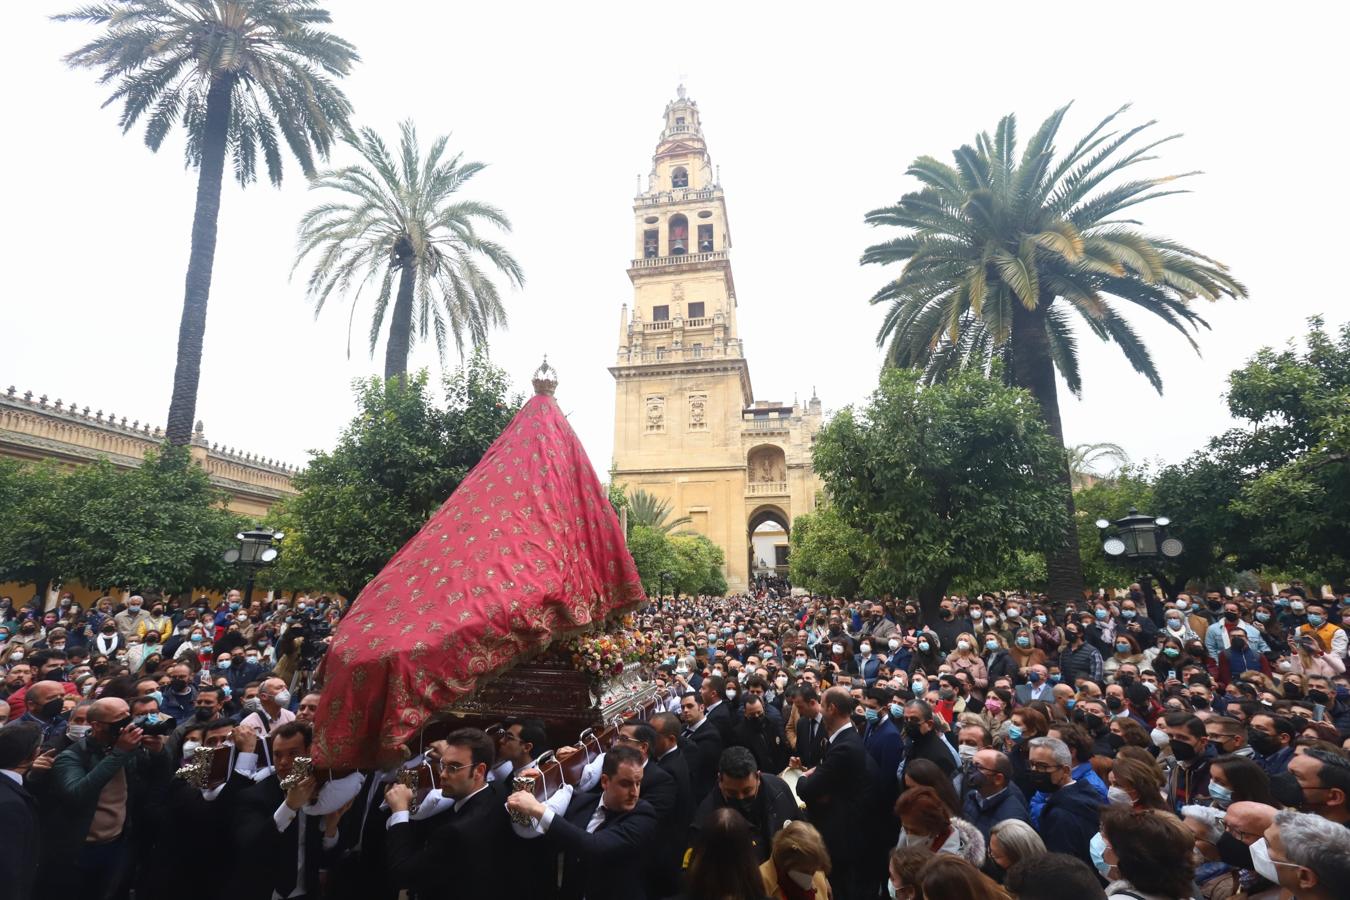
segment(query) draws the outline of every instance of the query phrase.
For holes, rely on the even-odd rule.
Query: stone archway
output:
[[[765,504],[754,509],[747,517],[746,546],[748,576],[753,583],[757,569],[761,569],[755,556],[754,535],[764,525],[773,524],[779,526],[784,534],[790,537],[790,522],[788,514],[779,506],[774,504]],[[778,569],[779,559],[767,559],[767,567]],[[781,564],[786,566],[786,557]]]

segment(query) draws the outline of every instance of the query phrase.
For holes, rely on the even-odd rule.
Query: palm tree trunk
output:
[[[1062,423],[1058,406],[1056,377],[1045,328],[1044,310],[1048,305],[1048,299],[1035,311],[1028,311],[1018,303],[1013,304],[1011,377],[1014,384],[1029,391],[1038,400],[1046,426],[1062,447],[1064,443]],[[1084,582],[1080,554],[1068,458],[1066,453],[1056,475],[1061,487],[1065,508],[1064,528],[1061,538],[1046,554],[1048,594],[1053,603],[1081,602]]]
[[[228,128],[231,112],[233,76],[216,76],[208,93],[190,251],[171,402],[166,425],[166,440],[173,445],[188,445],[193,433],[208,301],[214,261]]]
[[[391,316],[390,330],[387,342],[384,375],[386,381],[399,377],[406,377],[412,326],[412,312],[415,277],[415,267],[410,260],[402,266],[398,290]]]

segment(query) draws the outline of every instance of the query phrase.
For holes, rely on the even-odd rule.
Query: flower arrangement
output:
[[[618,630],[576,636],[565,642],[563,649],[570,654],[572,664],[577,670],[597,678],[613,677],[622,673],[627,663],[646,663],[652,650],[650,642],[643,633],[632,627],[631,617],[625,617]]]

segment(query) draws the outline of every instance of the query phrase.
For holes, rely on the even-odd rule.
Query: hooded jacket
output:
[[[1084,860],[1090,859],[1090,841],[1100,828],[1100,811],[1105,805],[1094,787],[1086,781],[1076,781],[1050,794],[1041,812],[1038,829],[1049,852],[1066,853]]]

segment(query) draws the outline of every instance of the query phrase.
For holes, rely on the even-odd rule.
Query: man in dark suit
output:
[[[413,791],[401,783],[390,786],[385,795],[391,812],[388,821],[386,856],[393,885],[413,890],[422,898],[489,897],[499,893],[504,870],[511,862],[503,856],[509,824],[498,794],[488,787],[487,776],[495,757],[494,741],[479,729],[457,729],[438,744],[442,794],[454,803],[451,811],[435,817],[436,825],[424,842],[418,842],[409,819]]]
[[[798,712],[796,727],[795,767],[806,769],[815,767],[820,762],[822,745],[827,735],[819,695],[814,687],[804,684],[800,688],[793,700]]]
[[[742,718],[732,730],[732,745],[749,749],[756,759],[759,770],[778,774],[785,768],[788,758],[788,748],[780,720],[777,724],[768,716],[766,705],[761,697],[751,694],[746,699]]]
[[[683,727],[678,717],[672,713],[660,713],[652,718],[650,723],[655,733],[655,741],[649,754],[663,770],[672,777],[676,790],[676,799],[672,827],[682,834],[690,822],[694,809],[690,774],[686,758],[680,746],[680,738]]]
[[[859,888],[857,827],[864,810],[864,799],[870,783],[869,759],[860,736],[851,722],[856,703],[846,688],[831,688],[824,696],[822,706],[826,734],[824,751],[817,766],[804,773],[797,785],[797,794],[807,805],[808,817],[821,833],[833,864],[829,877],[834,896],[840,900],[863,900]]]
[[[721,735],[705,715],[703,702],[698,693],[689,692],[681,697],[681,717],[686,724],[680,740],[686,756],[691,781],[692,801],[696,806],[712,789],[715,781],[718,762],[724,745]]]
[[[731,744],[732,733],[737,717],[727,696],[726,679],[721,676],[713,675],[704,680],[699,690],[709,724],[714,726],[721,737],[723,746]]]
[[[33,895],[38,860],[39,838],[36,802],[23,785],[24,776],[37,758],[41,749],[42,731],[38,724],[16,723],[0,730],[0,833],[5,834],[6,850],[0,854],[0,891],[13,900],[29,900]]]
[[[241,792],[238,802],[238,822],[236,832],[241,857],[250,861],[235,874],[239,884],[230,896],[245,898],[316,898],[320,896],[319,870],[324,862],[325,851],[336,847],[339,810],[320,811],[310,802],[316,799],[317,782],[311,775],[286,791],[279,782],[294,773],[296,757],[309,757],[313,734],[305,723],[290,722],[278,727],[270,736],[273,767],[259,782]]]
[[[516,792],[507,799],[508,809],[528,816],[537,822],[535,829],[563,852],[562,887],[558,896],[562,900],[648,900],[642,871],[658,831],[658,819],[650,804],[640,798],[643,777],[641,752],[620,742],[607,752],[601,778],[601,791],[573,794],[564,813],[560,815],[528,792]]]
[[[717,809],[734,808],[751,826],[752,846],[761,864],[769,859],[773,838],[787,822],[802,818],[802,812],[795,797],[783,779],[771,773],[760,771],[752,754],[745,747],[731,747],[724,751],[720,760],[717,788],[706,797],[696,812],[689,831],[688,844],[689,849],[684,858],[686,866],[694,849],[699,843],[699,832],[708,827]]]

